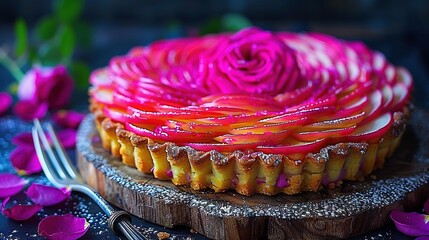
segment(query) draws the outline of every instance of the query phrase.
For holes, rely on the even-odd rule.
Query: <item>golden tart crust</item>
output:
[[[212,189],[216,192],[222,192],[232,189],[240,194],[249,196],[257,193],[267,195],[275,195],[281,193],[291,195],[306,191],[317,191],[324,186],[332,188],[341,184],[343,180],[360,180],[369,175],[375,170],[382,168],[386,159],[390,157],[398,146],[404,133],[407,120],[410,116],[410,107],[405,107],[402,111],[394,112],[393,117],[394,121],[387,133],[382,137],[371,142],[351,143],[339,143],[321,148],[319,152],[312,153],[287,155],[279,154],[266,154],[261,152],[251,151],[244,152],[239,150],[227,153],[223,153],[213,150],[209,152],[198,151],[188,146],[178,146],[171,142],[158,142],[146,137],[142,137],[124,129],[123,124],[114,122],[102,114],[102,106],[93,102],[90,108],[95,116],[96,127],[102,141],[103,147],[128,166],[134,167],[139,171],[145,174],[152,174],[156,178],[162,180],[171,180],[173,184],[190,186],[194,190]]]

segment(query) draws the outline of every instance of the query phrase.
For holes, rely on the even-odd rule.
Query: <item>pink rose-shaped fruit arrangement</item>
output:
[[[295,89],[300,77],[300,71],[296,59],[294,50],[290,48],[279,38],[274,33],[256,28],[247,28],[229,37],[222,40],[216,48],[216,52],[213,57],[209,57],[209,76],[207,79],[209,85],[215,88],[214,90],[220,93],[247,93],[252,95],[263,94],[272,96],[281,93]]]

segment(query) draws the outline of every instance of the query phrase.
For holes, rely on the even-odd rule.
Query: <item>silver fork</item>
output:
[[[57,187],[62,187],[69,186],[73,190],[86,194],[97,203],[100,207],[108,216],[108,224],[114,233],[118,234],[122,233],[127,239],[137,240],[146,239],[135,227],[131,222],[131,215],[124,211],[115,211],[101,196],[85,183],[80,175],[74,167],[50,124],[47,125],[47,131],[50,137],[51,143],[48,140],[39,120],[35,119],[32,134],[36,151],[44,173],[50,182]]]

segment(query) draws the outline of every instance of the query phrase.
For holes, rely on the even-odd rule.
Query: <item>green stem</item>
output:
[[[23,78],[24,74],[20,68],[15,61],[12,60],[3,49],[0,48],[0,64],[2,64],[13,76],[18,83],[22,78]]]

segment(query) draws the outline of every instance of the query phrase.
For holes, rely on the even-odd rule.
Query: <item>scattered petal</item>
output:
[[[10,159],[11,163],[15,169],[20,173],[18,174],[27,175],[33,174],[41,172],[42,168],[40,164],[39,160],[35,151],[34,146],[30,146],[22,145],[23,146],[19,146],[13,150],[10,154]]]
[[[0,92],[0,116],[7,112],[10,107],[12,104],[13,100],[10,94],[6,92]]]
[[[0,198],[3,198],[15,195],[16,194],[21,191],[24,186],[28,183],[28,181],[13,174],[7,173],[1,173],[0,176]]]
[[[33,140],[32,134],[29,132],[23,132],[25,133],[20,133],[16,135],[12,138],[12,143],[16,145],[22,145],[33,146],[34,143]]]
[[[28,100],[24,100],[16,103],[14,107],[14,111],[16,115],[24,120],[29,121],[34,120],[32,119],[36,118],[40,119],[44,117],[48,110],[48,104],[44,102],[40,103]]]
[[[60,141],[65,148],[73,148],[76,146],[77,132],[76,130],[72,129],[65,129],[58,132],[58,137]]]
[[[397,229],[401,232],[407,235],[412,236],[416,236],[429,235],[429,215],[421,214],[414,212],[404,212],[397,210],[393,210],[390,215],[391,218],[394,222]]]
[[[421,237],[418,237],[414,240],[429,240],[429,236],[419,236]]]
[[[47,186],[39,184],[35,183],[31,184],[26,193],[29,198],[34,202],[39,204],[43,206],[51,206],[59,203],[69,198],[71,193],[71,189],[69,188],[61,188],[59,189],[55,187]]]
[[[72,240],[77,239],[84,235],[89,228],[89,224],[85,218],[81,218],[75,217],[71,214],[67,214],[65,215],[55,215],[46,217],[39,222],[38,228],[38,232],[39,236],[42,236],[48,239],[53,240],[59,239],[60,240]]]
[[[24,205],[19,205],[11,206],[13,207],[7,209],[5,208],[8,201],[9,201],[10,197],[8,197],[3,201],[1,209],[2,213],[2,214],[6,216],[7,218],[12,219],[18,221],[23,221],[27,220],[33,216],[43,208],[40,204]]]
[[[60,110],[55,113],[52,118],[55,123],[64,128],[68,128],[77,129],[77,128],[83,119],[85,115],[76,111],[72,111]]]

